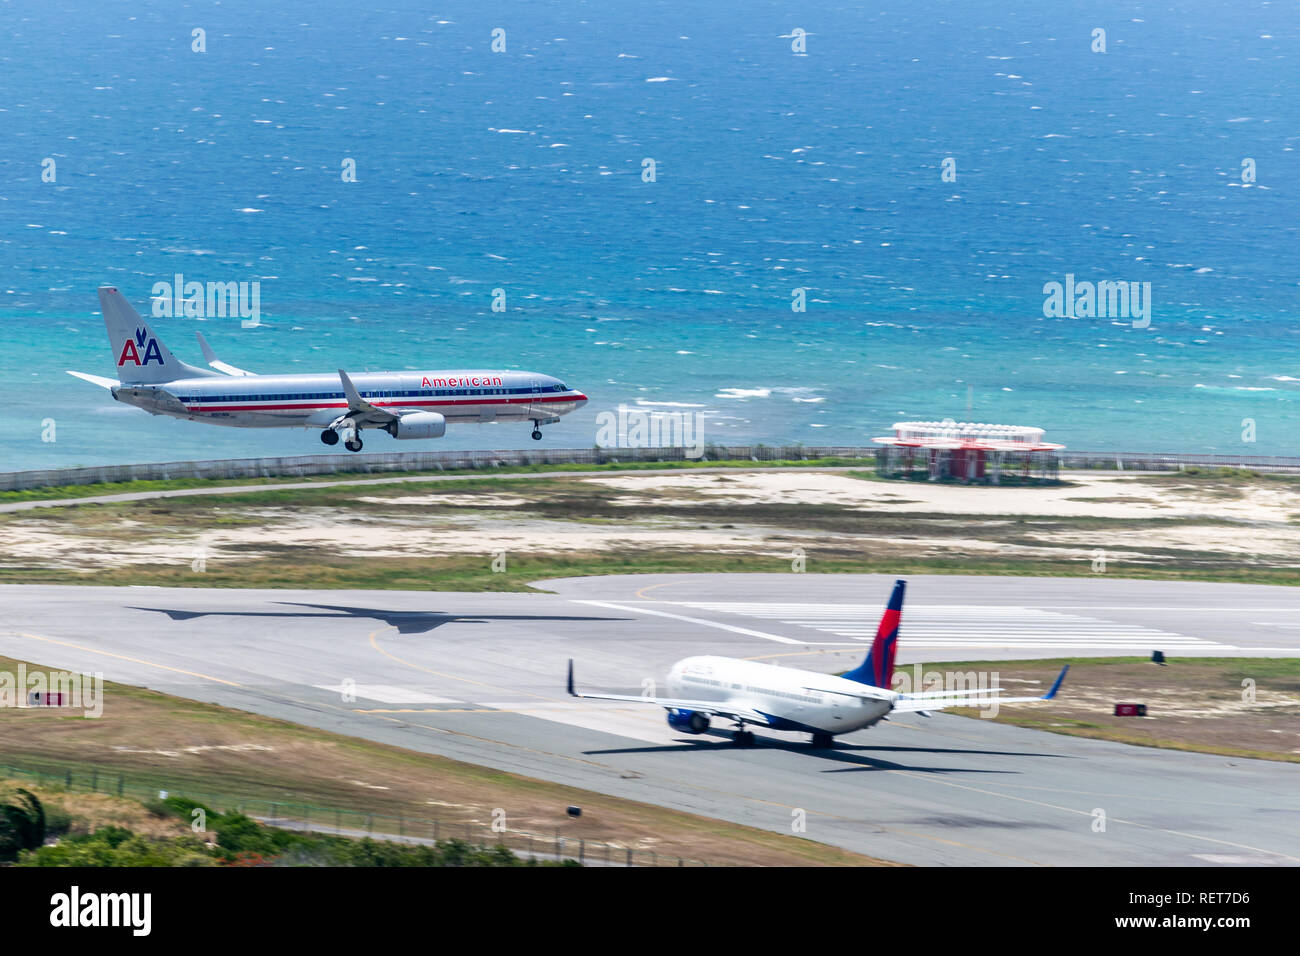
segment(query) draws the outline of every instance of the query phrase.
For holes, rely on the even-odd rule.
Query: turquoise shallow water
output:
[[[553,373],[592,396],[588,406],[549,431],[546,444],[591,446],[599,413],[623,403],[701,413],[706,440],[862,444],[904,417],[972,419],[1044,426],[1050,438],[1080,449],[1300,453],[1297,269],[1300,14],[1293,5],[1180,3],[966,3],[941,6],[812,2],[796,7],[736,2],[449,5],[386,2],[375,12],[340,3],[102,5],[19,1],[0,8],[0,432],[0,470],[124,461],[320,452],[306,433],[230,430],[146,417],[63,373],[68,368],[112,374],[93,289],[115,283],[143,310],[157,280],[260,281],[263,327],[245,330],[233,319],[158,319],[155,327],[176,353],[198,363],[197,327],[228,362],[261,371],[517,366]],[[1151,327],[1106,319],[1044,319],[1043,284],[1066,276],[1152,283]],[[446,446],[531,447],[524,427],[453,429]],[[807,56],[791,52],[792,28],[807,30]],[[1107,29],[1107,53],[1089,51],[1093,28]],[[193,28],[206,29],[207,53],[190,52]],[[807,312],[790,311],[793,289],[807,289]],[[506,53],[489,50],[494,27],[506,29]],[[355,159],[358,182],[340,181],[343,158]],[[1245,157],[1257,162],[1257,183],[1240,182]],[[41,182],[42,159],[56,160],[57,182]],[[943,158],[956,159],[957,182],[941,180]],[[657,161],[657,182],[641,181],[645,157]],[[1257,442],[1242,444],[1244,418],[1255,419]],[[56,420],[57,442],[41,442],[44,419]],[[507,311],[490,311],[495,288],[506,290]],[[410,448],[378,435],[367,449]]]

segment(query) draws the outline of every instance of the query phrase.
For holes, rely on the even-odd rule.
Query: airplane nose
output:
[[[585,405],[588,401],[588,397],[584,393],[578,392],[575,398],[575,402],[577,406]]]

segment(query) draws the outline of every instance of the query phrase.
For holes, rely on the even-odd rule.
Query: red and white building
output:
[[[968,482],[985,481],[997,484],[1005,473],[1055,480],[1059,470],[1059,452],[1065,445],[1043,441],[1044,429],[1035,427],[947,421],[895,422],[893,435],[872,439],[882,447],[877,454],[879,475],[886,477],[904,477],[916,471],[927,470],[931,480],[951,478]]]

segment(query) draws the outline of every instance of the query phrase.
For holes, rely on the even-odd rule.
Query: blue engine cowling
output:
[[[680,709],[669,709],[667,713],[667,722],[673,729],[693,734],[700,734],[707,730],[710,725],[709,715],[695,711]]]

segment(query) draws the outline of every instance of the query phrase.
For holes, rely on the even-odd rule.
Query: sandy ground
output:
[[[306,548],[343,557],[400,557],[481,554],[487,562],[494,554],[602,552],[685,548],[752,553],[764,551],[766,538],[777,533],[777,529],[748,528],[713,532],[651,525],[602,528],[584,524],[525,518],[439,517],[440,528],[396,526],[386,521],[353,518],[341,523],[332,512],[311,511],[268,521],[268,527],[226,530],[133,541],[43,529],[0,529],[0,564],[18,563],[67,568],[95,568],[126,564],[168,564],[251,559],[269,554],[268,543],[277,548]]]
[[[1110,473],[1069,474],[1070,485],[1023,488],[867,481],[840,474],[767,471],[735,475],[686,474],[663,476],[634,475],[593,478],[588,481],[627,492],[623,504],[648,504],[665,491],[703,496],[720,503],[749,504],[774,501],[837,505],[870,512],[925,512],[930,514],[1080,517],[1139,519],[1181,517],[1233,518],[1248,521],[1287,521],[1292,514],[1300,513],[1300,494],[1281,487],[1248,486],[1241,499],[1217,499],[1190,482],[1181,491],[1148,484],[1139,476]]]
[[[133,516],[106,515],[103,524],[70,524],[16,515],[0,524],[0,566],[93,569],[115,566],[249,560],[297,548],[340,557],[392,557],[515,554],[681,550],[787,556],[795,547],[923,556],[997,553],[1003,557],[1088,559],[1097,548],[1122,552],[1125,560],[1172,560],[1159,551],[1263,560],[1282,566],[1300,564],[1300,537],[1290,519],[1300,513],[1300,486],[1257,484],[1229,488],[1197,482],[1155,484],[1137,476],[1108,473],[1071,475],[1069,487],[1018,488],[868,481],[837,473],[760,471],[750,473],[599,476],[581,481],[615,493],[614,504],[658,507],[665,514],[622,521],[558,520],[528,512],[529,498],[512,495],[428,494],[387,497],[357,494],[366,510],[285,507],[222,508],[222,515],[245,519],[245,523],[188,533],[182,526],[161,530]],[[738,521],[719,526],[716,515],[706,527],[690,516],[692,504],[743,506],[776,502],[832,505],[863,514],[965,516],[984,520],[934,533],[919,526],[917,535],[879,534],[771,527]],[[1157,528],[1039,528],[1001,520],[1015,518],[1182,519],[1190,521]]]

